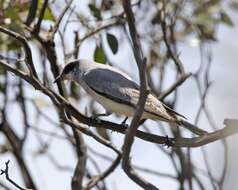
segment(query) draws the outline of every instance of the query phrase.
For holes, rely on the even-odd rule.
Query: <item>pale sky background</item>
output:
[[[207,105],[212,114],[214,120],[219,127],[223,127],[223,122],[224,118],[238,118],[238,90],[237,86],[238,80],[238,42],[237,38],[238,26],[238,18],[237,14],[231,14],[236,27],[230,28],[225,26],[219,27],[218,38],[219,42],[212,45],[213,53],[212,65],[210,77],[213,82],[210,92],[207,99]],[[48,157],[42,156],[34,157],[34,152],[39,146],[35,133],[31,130],[28,145],[25,149],[25,158],[39,189],[50,190],[54,189],[61,190],[66,190],[70,189],[70,184],[73,171],[59,171],[50,163]],[[154,170],[173,174],[174,172],[166,156],[159,151],[154,145],[137,139],[133,145],[132,158],[133,163],[146,168],[150,168]],[[199,106],[200,102],[195,84],[193,80],[189,79],[180,87],[178,104],[176,110],[184,114],[192,123],[194,120],[194,116]],[[228,170],[226,178],[226,187],[223,189],[236,190],[238,185],[237,177],[238,173],[237,135],[228,138],[229,152]],[[63,140],[55,139],[52,142],[49,150],[61,165],[74,169],[76,162],[71,146]],[[132,181],[130,181],[119,166],[115,172],[106,179],[106,183],[111,190],[120,190],[124,189],[133,190],[137,190],[142,189]],[[181,58],[185,66],[187,72],[195,70],[200,61],[199,48],[191,46],[187,43],[180,46]],[[209,162],[215,175],[220,176],[220,172],[223,155],[220,141],[205,146],[209,157]],[[119,48],[119,52],[114,58],[116,66],[128,72],[135,71],[137,65],[131,63],[133,59],[130,47],[125,45]],[[177,189],[177,184],[172,180],[153,176],[145,173],[140,173],[147,179],[161,189]],[[1,167],[4,167],[4,163],[7,159],[11,160],[9,172],[10,176],[20,184],[23,184],[19,175],[16,162],[10,154],[5,154],[0,157]],[[8,110],[10,118],[16,129],[20,132],[21,126],[15,125],[21,121],[20,113],[16,105],[12,105]],[[114,158],[115,154],[92,139],[85,136],[86,143],[100,152],[103,152]],[[92,42],[82,47],[80,58],[92,59]],[[198,167],[204,168],[201,155],[200,149],[196,148],[192,154],[192,158]],[[113,143],[120,147],[123,142],[124,136],[114,132],[112,135]],[[37,98],[42,97],[41,93],[35,91],[31,88],[27,88],[28,93],[27,96]],[[42,119],[38,121],[39,127],[50,131],[54,131],[55,127],[45,124]],[[213,131],[208,126],[206,119],[203,116],[198,125],[209,131]],[[108,168],[109,162],[95,158],[102,169]],[[46,109],[44,108],[45,113],[51,115],[57,121],[56,115],[50,106]],[[150,122],[150,127],[155,133],[159,133],[157,129],[153,128],[154,122]],[[33,46],[33,53],[36,63],[38,54]],[[82,111],[84,106],[87,106],[87,100],[78,108]],[[138,79],[136,71],[131,76]],[[115,116],[109,116],[108,120],[114,120]],[[93,168],[92,163],[88,161],[89,168]],[[51,139],[45,135],[44,140]],[[30,103],[28,108],[33,112]],[[4,140],[0,135],[0,143]],[[34,118],[35,113],[32,114],[32,122]],[[210,183],[206,188],[210,190]],[[5,181],[2,175],[0,180]],[[13,81],[15,76],[11,76]]]

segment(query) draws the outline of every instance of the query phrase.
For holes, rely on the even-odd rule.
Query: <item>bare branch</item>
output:
[[[74,0],[70,0],[67,4],[67,5],[62,12],[59,17],[58,20],[57,20],[55,25],[52,31],[51,32],[51,40],[53,40],[54,36],[57,31],[62,20],[67,11],[70,7],[73,1]]]
[[[31,188],[36,189],[36,186],[31,176],[31,174],[28,168],[24,159],[23,158],[22,151],[20,147],[21,143],[19,142],[21,142],[19,138],[15,133],[10,125],[4,119],[0,125],[0,129],[4,134],[10,145],[12,149],[12,152],[16,159],[21,172],[23,177],[23,179],[27,187]],[[5,117],[3,113],[3,118]]]
[[[87,158],[87,149],[84,140],[82,136],[83,135],[76,132],[78,131],[74,130],[73,133],[74,133],[74,137],[77,142],[76,143],[77,148],[76,148],[78,156],[78,159],[77,164],[75,168],[73,177],[71,183],[72,190],[82,189],[80,188],[82,188],[83,176],[84,178],[86,164]],[[81,136],[78,136],[79,135]]]
[[[30,4],[30,8],[28,13],[27,18],[25,22],[26,25],[28,26],[32,25],[31,24],[34,20],[36,16],[38,4],[38,0],[33,0],[35,1],[31,1]]]
[[[6,163],[5,161],[5,169],[3,170],[2,168],[0,174],[1,175],[5,174],[5,176],[7,180],[8,181],[18,189],[23,190],[28,190],[20,186],[9,177],[9,165],[10,161],[9,159]]]
[[[91,37],[101,31],[109,28],[113,26],[119,25],[123,23],[124,22],[122,18],[118,17],[115,17],[118,19],[115,19],[103,25],[96,28],[89,32],[84,36],[82,38],[78,39],[78,41],[74,48],[76,49],[74,50],[73,51],[68,53],[66,57],[69,57],[76,54],[77,53],[80,46],[85,40]]]
[[[140,85],[140,94],[136,110],[134,115],[129,129],[125,137],[123,147],[122,162],[122,166],[127,175],[135,182],[140,186],[144,188],[145,189],[155,190],[159,189],[157,188],[152,184],[148,182],[136,173],[136,172],[131,165],[130,159],[130,155],[131,149],[134,139],[137,130],[139,126],[139,122],[144,110],[144,107],[149,91],[147,88],[146,69],[146,60],[143,56],[142,49],[140,43],[138,34],[136,30],[135,23],[135,19],[132,10],[131,5],[131,1],[125,0],[123,0],[123,7],[126,14],[131,38],[133,43],[133,48],[134,56],[136,60],[138,69],[139,69]]]
[[[181,76],[185,75],[185,72],[184,67],[180,59],[179,58],[172,49],[170,45],[170,43],[168,39],[167,31],[166,14],[166,5],[165,0],[163,0],[162,3],[163,3],[162,7],[161,16],[162,20],[161,21],[161,25],[163,34],[163,38],[169,54],[171,58],[172,58],[174,62],[177,67],[178,71],[180,72]]]
[[[23,44],[24,49],[26,54],[26,59],[25,57],[27,65],[27,66],[30,71],[30,72],[34,77],[38,79],[38,76],[34,66],[32,57],[31,50],[29,46],[26,38],[19,34],[15,32],[9,30],[1,26],[0,27],[0,32],[4,33],[14,38]]]
[[[35,33],[37,36],[39,33],[41,25],[45,12],[48,5],[48,0],[44,0],[44,2],[40,11],[40,12],[37,24],[34,26],[33,33]]]
[[[97,185],[98,182],[103,180],[104,179],[113,172],[120,163],[121,158],[121,154],[120,153],[110,166],[107,170],[100,174],[92,178],[87,184],[85,188],[82,189],[84,190],[88,190],[92,188],[96,185]]]
[[[50,89],[49,89],[36,80],[25,73],[14,68],[10,65],[0,60],[0,66],[4,67],[7,70],[15,74],[33,86],[38,90],[39,90],[46,95],[50,97],[52,101],[56,106],[63,107],[74,117],[79,121],[90,126],[95,127],[104,128],[119,132],[120,133],[125,134],[128,129],[127,127],[109,121],[92,119],[92,118],[84,116],[65,99]],[[150,142],[158,144],[165,144],[169,141],[171,142],[171,146],[182,147],[195,147],[202,146],[209,143],[222,139],[234,134],[238,133],[238,128],[232,125],[228,125],[222,129],[203,135],[199,137],[189,138],[182,138],[182,137],[178,139],[174,138],[170,138],[162,136],[151,134],[137,130],[136,132],[136,136],[141,139]],[[230,120],[226,120],[225,123],[229,121],[230,124]]]
[[[159,99],[163,100],[163,99],[169,95],[176,89],[178,89],[178,87],[184,83],[192,74],[190,72],[189,74],[185,74],[183,75],[177,80],[176,81],[174,84],[165,91],[160,94]]]

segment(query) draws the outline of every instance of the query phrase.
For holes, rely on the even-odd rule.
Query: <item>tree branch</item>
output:
[[[32,57],[31,50],[29,46],[26,38],[19,34],[9,30],[1,26],[0,27],[0,32],[4,33],[14,38],[20,42],[21,44],[22,42],[25,51],[26,57],[25,57],[27,65],[28,68],[30,72],[34,77],[38,79],[38,76],[34,66]]]
[[[90,126],[108,129],[124,134],[128,131],[128,128],[122,125],[107,121],[103,120],[99,120],[90,118],[83,115],[73,106],[65,99],[50,89],[46,87],[34,78],[31,77],[25,73],[14,68],[10,65],[0,60],[0,66],[9,71],[15,74],[19,77],[27,82],[38,90],[39,90],[50,98],[55,105],[62,108],[66,109],[72,116],[80,122]],[[197,137],[191,138],[182,138],[182,137],[178,139],[174,138],[170,138],[162,136],[151,134],[138,130],[136,132],[136,137],[137,137],[148,142],[159,144],[165,144],[169,141],[171,146],[180,147],[198,147],[227,137],[234,134],[238,133],[238,127],[236,127],[236,120],[229,120],[225,120],[225,125],[229,124],[222,129]]]
[[[129,0],[123,0],[123,7],[126,14],[130,33],[133,45],[133,50],[139,72],[140,82],[140,94],[136,110],[133,117],[130,127],[127,132],[125,137],[123,146],[122,163],[122,168],[131,179],[140,186],[145,189],[155,190],[159,189],[152,184],[148,182],[136,173],[135,169],[132,166],[130,160],[130,154],[133,142],[134,142],[134,138],[136,135],[137,130],[139,126],[139,122],[144,110],[144,107],[149,91],[147,88],[146,69],[146,60],[143,56],[142,49],[140,43],[139,37],[135,26],[135,19],[132,10],[131,5],[131,1]]]
[[[44,2],[40,11],[39,17],[37,23],[34,27],[33,33],[37,35],[39,34],[40,29],[42,20],[43,20],[46,9],[48,4],[48,0],[44,0]]]
[[[63,18],[67,11],[70,7],[73,1],[74,0],[70,0],[67,4],[66,6],[60,15],[57,21],[56,22],[56,23],[52,31],[51,32],[51,40],[55,39],[54,38],[55,33],[56,33]]]
[[[170,43],[168,39],[167,29],[166,16],[166,1],[164,0],[162,2],[162,9],[160,13],[162,14],[160,15],[161,21],[161,26],[163,34],[163,38],[169,54],[170,56],[173,60],[178,70],[182,77],[183,76],[185,75],[185,70],[183,65],[180,59],[179,58],[172,49],[170,45]]]
[[[2,168],[0,174],[1,175],[5,174],[5,176],[7,180],[8,181],[18,189],[23,190],[28,190],[24,188],[23,188],[20,186],[9,177],[9,170],[8,172],[9,168],[9,165],[10,161],[9,159],[6,163],[5,161],[5,169],[3,170]]]
[[[21,145],[19,137],[15,134],[11,127],[5,120],[3,114],[3,120],[1,124],[0,125],[0,130],[3,132],[12,148],[12,152],[14,155],[16,159],[19,166],[20,170],[22,174],[23,179],[26,185],[26,187],[36,189],[36,186],[27,167],[25,160],[24,161],[20,146]]]
[[[107,170],[100,174],[92,178],[87,184],[85,188],[82,189],[84,190],[88,190],[92,188],[96,185],[97,185],[98,182],[103,180],[104,179],[113,172],[120,163],[121,158],[121,154],[118,154],[117,158],[116,158]]]

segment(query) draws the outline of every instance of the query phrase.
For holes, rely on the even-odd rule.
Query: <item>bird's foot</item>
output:
[[[125,117],[125,118],[121,123],[122,126],[124,127],[128,127],[128,123],[127,125],[126,122],[128,118],[129,117]]]
[[[171,147],[173,144],[173,142],[168,136],[167,134],[166,136],[165,139],[166,137],[165,141],[164,146],[167,146],[167,148]]]
[[[147,119],[143,119],[139,121],[139,125],[145,124],[144,123],[146,120]]]
[[[96,113],[96,115],[92,115],[91,118],[92,119],[97,121],[97,123],[100,123],[102,121],[99,119],[100,115],[99,117]]]
[[[90,117],[95,120],[99,123],[102,121],[98,118],[104,116],[108,116],[112,114],[110,113],[106,113],[108,112],[100,114],[95,114]]]

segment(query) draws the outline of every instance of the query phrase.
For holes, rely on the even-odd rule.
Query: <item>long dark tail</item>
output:
[[[201,136],[207,134],[207,132],[190,123],[189,122],[182,119],[178,119],[176,123],[180,126],[184,128],[185,128],[193,133],[198,135]]]

